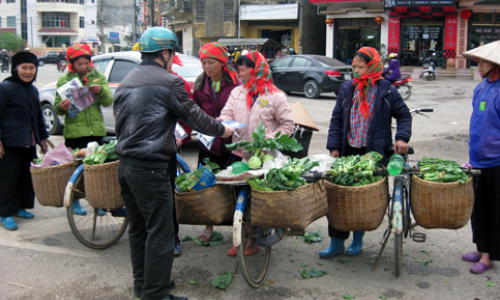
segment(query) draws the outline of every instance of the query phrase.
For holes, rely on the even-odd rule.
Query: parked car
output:
[[[57,58],[59,54],[59,51],[49,51],[44,55],[40,57],[38,57],[39,66],[44,66],[44,64],[49,63],[57,64]],[[63,51],[62,53],[66,58],[66,51]]]
[[[317,98],[322,93],[333,92],[337,94],[342,83],[352,79],[352,68],[340,61],[329,57],[317,55],[292,55],[280,58],[271,63],[270,66],[274,83],[278,88],[286,92],[303,92],[307,98]]]
[[[92,57],[94,67],[106,77],[113,94],[120,83],[128,73],[141,63],[141,54],[136,51],[131,51],[127,52],[120,52],[104,54]],[[47,131],[50,135],[61,134],[64,123],[64,117],[56,115],[54,108],[54,104],[56,92],[56,81],[45,86],[40,89],[40,98],[43,114],[45,118]],[[193,56],[181,54],[177,54],[181,59],[183,66],[173,64],[173,71],[189,82],[192,88],[195,80],[203,71],[200,59]],[[107,132],[113,134],[115,133],[115,120],[113,114],[113,109],[111,105],[110,107],[102,107],[103,116]]]

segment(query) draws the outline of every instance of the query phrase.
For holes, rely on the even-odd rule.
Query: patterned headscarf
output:
[[[236,70],[228,63],[229,57],[229,53],[226,47],[216,42],[214,42],[205,44],[199,51],[200,61],[204,58],[210,58],[218,60],[225,63],[223,70],[227,72],[230,76],[233,84],[236,84],[238,80],[238,75]]]
[[[260,52],[256,51],[251,51],[244,56],[248,57],[255,64],[255,68],[250,70],[252,77],[249,82],[243,82],[243,86],[249,90],[247,94],[247,108],[250,110],[254,100],[252,99],[260,93],[269,93],[271,94],[279,90],[273,83],[273,82],[269,66],[266,60]]]
[[[363,47],[356,51],[366,54],[371,60],[367,65],[368,67],[368,71],[365,75],[361,76],[358,73],[354,72],[354,77],[353,84],[359,92],[359,97],[358,97],[356,105],[359,105],[359,110],[364,118],[368,118],[369,114],[369,107],[367,99],[368,89],[373,85],[379,80],[382,79],[383,64],[381,60],[380,56],[377,50],[371,47]]]
[[[74,68],[74,67],[71,61],[72,59],[77,58],[81,56],[86,55],[90,57],[92,56],[92,54],[90,46],[86,44],[76,44],[73,46],[68,48],[66,54],[66,55],[68,70],[71,73],[78,73]],[[85,86],[87,85],[88,81],[87,75],[93,68],[94,67],[91,58],[89,58],[90,62],[90,64],[84,74],[79,74],[83,81]]]

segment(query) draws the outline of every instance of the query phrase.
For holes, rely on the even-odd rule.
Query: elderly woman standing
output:
[[[12,57],[11,77],[6,78],[0,85],[0,222],[7,230],[14,230],[18,228],[13,216],[29,219],[34,218],[34,214],[25,211],[34,207],[34,191],[30,171],[30,163],[36,156],[35,144],[39,144],[44,154],[47,149],[46,140],[49,136],[45,128],[45,122],[41,110],[38,89],[32,84],[36,77],[38,66],[38,60],[34,54],[27,52],[20,52]]]
[[[204,72],[199,76],[195,82],[193,99],[207,114],[215,118],[219,117],[221,112],[234,88],[240,84],[236,70],[232,67],[229,61],[229,54],[225,46],[215,42],[204,45],[200,50],[199,54]],[[207,158],[212,162],[216,163],[223,169],[230,165],[235,161],[230,151],[225,148],[225,144],[231,143],[231,138],[226,138],[216,137],[210,149],[208,149],[199,141],[200,148],[198,160],[198,164],[204,164],[204,159]],[[213,229],[213,225],[207,225],[198,238],[203,241],[207,241],[211,239]]]
[[[464,57],[477,61],[479,74],[485,79],[474,89],[472,104],[473,110],[470,121],[470,130],[469,149],[470,163],[473,167],[481,170],[481,174],[477,179],[475,189],[475,198],[471,223],[474,243],[477,250],[463,255],[462,260],[475,263],[470,267],[470,273],[481,274],[492,268],[494,260],[500,260],[500,133],[500,41],[491,43],[463,53]]]
[[[221,113],[220,118],[225,121],[234,121],[248,125],[235,130],[237,134],[233,135],[233,143],[242,140],[252,140],[252,134],[256,129],[261,121],[265,128],[266,137],[273,138],[278,131],[284,134],[292,134],[295,126],[293,119],[292,110],[288,104],[286,95],[273,84],[269,67],[264,57],[258,51],[252,51],[239,57],[237,63],[239,67],[239,75],[244,84],[234,89],[231,94],[227,103]],[[246,245],[245,255],[252,255],[258,251],[258,245]],[[236,247],[232,247],[227,253],[232,256],[237,256]],[[243,155],[241,151],[233,151],[233,154],[241,159]]]

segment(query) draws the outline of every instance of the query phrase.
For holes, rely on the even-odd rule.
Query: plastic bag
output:
[[[32,167],[39,168],[50,166],[58,165],[66,163],[73,161],[73,156],[69,149],[65,146],[63,142],[61,142],[54,148],[47,153],[43,159],[42,163],[37,165],[32,164]]]
[[[99,144],[96,142],[89,142],[87,145],[86,152],[86,156],[89,156],[95,152],[95,148],[96,150],[98,146],[99,148]]]

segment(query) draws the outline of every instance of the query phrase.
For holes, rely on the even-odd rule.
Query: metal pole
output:
[[[157,0],[149,0],[150,2],[150,21],[151,27],[152,27],[156,26],[155,19],[155,1]]]
[[[30,17],[30,21],[31,25],[30,23],[31,31],[31,47],[34,47],[33,42],[34,44],[33,37],[33,27],[32,16]]]
[[[133,46],[136,44],[137,40],[137,31],[136,33],[137,25],[137,0],[133,0],[134,7],[133,12],[133,23],[132,21],[133,26],[133,30],[132,34],[133,34],[132,42]]]
[[[237,36],[239,40],[240,38],[240,28],[241,24],[240,19],[241,14],[240,11],[241,7],[241,3],[240,0],[238,0],[238,31]]]

